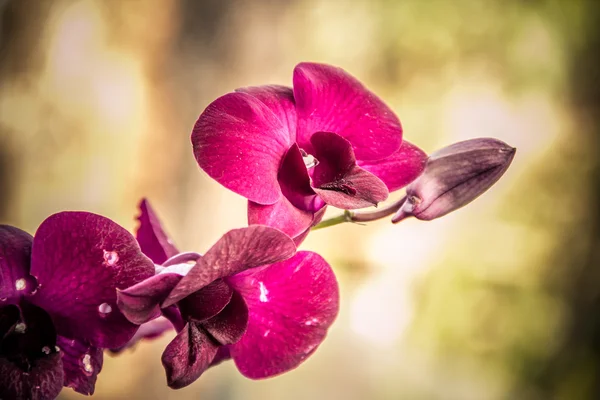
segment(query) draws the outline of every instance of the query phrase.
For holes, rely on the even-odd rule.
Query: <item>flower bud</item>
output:
[[[478,138],[453,144],[434,153],[429,157],[423,173],[407,187],[407,193],[406,200],[392,218],[392,222],[396,223],[410,216],[414,216],[421,220],[431,220],[445,215],[468,204],[487,190],[502,176],[512,162],[516,149],[499,140],[490,138]]]

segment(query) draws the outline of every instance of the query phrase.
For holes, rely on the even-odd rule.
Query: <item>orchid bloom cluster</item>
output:
[[[82,394],[93,394],[105,349],[117,354],[142,339],[156,337],[173,328],[177,333],[161,355],[168,385],[176,390],[192,383],[211,367],[231,358],[242,375],[252,379],[272,377],[296,368],[320,346],[340,307],[337,281],[329,264],[315,252],[296,250],[310,231],[345,222],[368,222],[389,217],[394,224],[410,216],[430,221],[468,204],[494,184],[509,167],[516,150],[497,139],[481,138],[453,144],[430,155],[403,139],[401,123],[389,106],[344,70],[324,64],[301,63],[293,71],[293,87],[267,86],[243,88],[218,98],[206,108],[197,121],[191,135],[194,155],[200,167],[220,184],[248,199],[248,226],[228,231],[205,254],[179,251],[166,234],[148,200],[142,200],[136,237],[109,219],[89,212],[60,212],[43,221],[34,236],[12,226],[0,225],[0,399],[54,399],[65,385]],[[391,193],[406,187],[406,194],[383,208],[355,211],[384,202]],[[344,210],[340,216],[322,221],[327,205]]]

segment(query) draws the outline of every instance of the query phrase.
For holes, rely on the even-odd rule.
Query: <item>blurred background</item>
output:
[[[342,300],[339,317],[319,350],[298,369],[277,378],[255,382],[242,377],[231,362],[212,369],[187,388],[175,392],[167,387],[159,355],[173,333],[153,342],[145,342],[117,357],[107,356],[96,387],[95,399],[376,399],[600,399],[600,144],[600,3],[594,1],[442,0],[0,0],[0,221],[33,232],[45,217],[60,210],[85,210],[103,214],[134,231],[137,201],[147,195],[180,249],[203,252],[227,230],[245,225],[245,201],[209,179],[196,165],[188,136],[200,112],[215,98],[238,87],[274,83],[291,85],[292,68],[300,61],[318,61],[340,66],[359,78],[395,110],[403,123],[406,138],[429,152],[468,137],[494,136],[518,148],[512,167],[495,187],[468,207],[431,223],[408,220],[395,226],[384,220],[365,226],[346,224],[313,233],[302,247],[323,253],[339,276]],[[66,388],[61,399],[84,398]]]

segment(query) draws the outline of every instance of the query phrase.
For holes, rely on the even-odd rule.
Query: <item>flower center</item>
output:
[[[307,169],[307,170],[312,168],[318,165],[319,161],[312,155],[308,153],[302,149],[300,149],[301,154],[303,158],[304,163]]]

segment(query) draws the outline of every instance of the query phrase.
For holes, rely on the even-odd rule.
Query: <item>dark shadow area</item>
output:
[[[581,131],[568,133],[583,146],[576,154],[581,154],[583,159],[574,161],[588,166],[587,198],[581,198],[579,204],[587,209],[570,234],[565,231],[563,245],[555,249],[554,267],[565,271],[565,276],[570,276],[567,282],[556,282],[554,286],[561,291],[570,315],[570,320],[562,343],[546,365],[542,367],[533,383],[540,391],[542,398],[552,398],[561,393],[580,399],[600,399],[600,159],[600,4],[588,1],[585,38],[579,47],[572,48],[570,56],[569,75],[572,106]],[[570,179],[582,180],[581,176],[571,176]],[[585,196],[585,192],[568,195]],[[568,210],[556,210],[557,214],[570,211]]]

